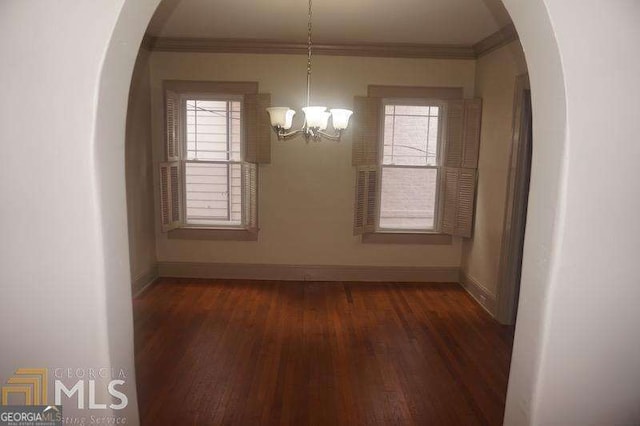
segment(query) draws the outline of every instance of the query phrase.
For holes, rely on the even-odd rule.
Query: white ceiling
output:
[[[352,43],[375,42],[441,44],[474,44],[511,22],[500,0],[315,0],[313,4],[313,41],[319,43]],[[279,40],[289,42],[306,42],[308,4],[306,0],[163,0],[147,29],[151,36],[176,37],[233,38]]]

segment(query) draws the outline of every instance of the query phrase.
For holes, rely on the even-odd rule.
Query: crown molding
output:
[[[477,58],[479,58],[499,48],[519,39],[515,26],[513,24],[509,24],[501,29],[473,45],[472,47]]]
[[[510,24],[472,45],[421,44],[401,43],[354,43],[314,44],[313,48],[316,55],[402,58],[459,59],[477,59],[513,41],[518,40],[518,35],[514,25]],[[307,44],[300,42],[287,42],[275,40],[223,38],[200,38],[156,37],[145,35],[141,47],[151,51],[197,53],[237,53],[270,54],[307,54]]]
[[[307,43],[296,43],[271,40],[243,39],[187,38],[159,37],[150,37],[144,43],[153,51],[176,52],[227,53],[291,54],[307,54]],[[404,58],[462,59],[476,59],[476,54],[472,46],[460,45],[444,45],[393,43],[362,43],[358,44],[313,44],[314,54],[319,55],[375,57]]]

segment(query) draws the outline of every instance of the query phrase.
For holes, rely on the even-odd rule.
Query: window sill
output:
[[[251,231],[244,229],[235,229],[191,228],[178,228],[168,232],[168,239],[175,239],[200,240],[233,241],[258,241],[258,235],[257,231]]]
[[[376,233],[366,233],[362,235],[362,243],[373,244],[412,244],[435,245],[452,245],[452,238],[450,235],[439,233],[400,233],[378,232]]]

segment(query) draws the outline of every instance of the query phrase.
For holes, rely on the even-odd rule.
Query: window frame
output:
[[[182,184],[181,204],[183,223],[180,229],[219,230],[243,231],[247,229],[246,216],[244,215],[246,198],[244,192],[245,187],[243,174],[241,170],[241,222],[239,225],[231,224],[227,225],[223,224],[208,225],[204,224],[189,224],[187,221],[187,192],[186,163],[207,164],[236,164],[242,168],[246,152],[245,151],[244,106],[245,98],[244,94],[201,91],[182,91],[178,93],[180,113],[178,136],[179,161],[180,165]],[[240,102],[240,115],[241,119],[240,132],[240,159],[236,161],[226,160],[191,160],[187,159],[188,154],[187,143],[187,108],[186,104],[187,100],[204,100],[211,101]]]
[[[402,235],[400,234],[419,235],[440,234],[440,220],[442,212],[441,189],[443,184],[442,173],[444,166],[444,134],[447,102],[441,99],[422,97],[385,97],[381,99],[380,128],[378,143],[378,166],[380,170],[377,185],[377,195],[375,229],[375,234]],[[436,169],[436,179],[434,216],[433,229],[387,228],[380,228],[380,220],[382,205],[382,183],[385,168],[431,169]],[[384,165],[384,148],[386,105],[401,106],[435,106],[439,108],[438,121],[438,130],[436,150],[436,166],[427,165],[423,166],[417,165]]]

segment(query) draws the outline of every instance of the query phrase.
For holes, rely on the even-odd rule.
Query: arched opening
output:
[[[640,146],[634,143],[640,130],[636,101],[640,93],[640,59],[626,53],[638,51],[640,4],[635,1],[602,2],[595,0],[505,0],[525,50],[532,86],[535,148],[519,311],[505,419],[507,424],[637,424],[640,374],[637,325],[640,320],[637,252],[640,242],[637,227]],[[0,101],[0,124],[3,129],[2,147],[6,160],[0,168],[2,247],[0,255],[0,328],[2,347],[0,370],[4,390],[17,369],[25,367],[134,369],[130,282],[127,253],[124,171],[124,142],[127,95],[136,52],[158,1],[3,2],[0,15],[0,49],[3,53],[0,81],[6,82]],[[117,412],[135,425],[137,418],[134,378],[129,374],[124,391],[130,397],[126,410]],[[65,415],[86,416],[94,411],[86,407],[65,404]],[[594,101],[607,111],[604,120],[595,115]],[[102,415],[116,413],[116,408],[95,409]]]
[[[551,196],[554,194],[551,192],[547,192],[546,191],[545,196]],[[560,165],[558,162],[557,166],[559,167]],[[559,145],[557,145],[556,148],[561,146]]]
[[[527,237],[524,252],[523,279],[520,308],[506,413],[507,424],[529,423],[543,415],[540,405],[544,398],[538,394],[543,364],[549,355],[544,353],[551,312],[553,308],[550,304],[551,290],[561,275],[559,254],[565,204],[568,154],[566,144],[567,140],[565,86],[562,66],[556,38],[557,30],[570,41],[573,35],[565,7],[549,6],[543,1],[526,2],[504,1],[518,29],[527,58],[533,95],[534,135],[536,150],[533,160],[532,179]],[[115,94],[117,102],[109,104],[109,90],[103,82],[116,77],[117,70],[110,68],[110,64],[118,62],[116,49],[112,43],[103,71],[98,116],[105,123],[96,134],[99,152],[106,145],[109,125],[122,130],[125,87],[124,83]],[[124,37],[132,23],[129,19],[134,15],[132,1],[127,1],[113,40],[140,40],[141,30],[153,11],[149,9],[137,16],[138,33]],[[102,165],[102,177],[111,177],[123,168],[114,163]],[[122,191],[115,190],[114,195],[120,200],[111,207],[120,211],[119,217],[123,218]],[[136,43],[132,43],[126,51],[131,66]],[[129,309],[121,299],[113,305],[126,313]],[[121,249],[127,246],[122,234],[116,245]],[[125,284],[123,266],[114,268],[122,273],[121,281]],[[555,26],[550,22],[548,6],[553,13]],[[109,219],[102,219],[106,229],[111,229]],[[108,316],[115,315],[119,309],[109,310]],[[111,347],[121,338],[114,335]],[[563,52],[570,48],[564,40]],[[629,24],[619,13],[616,17]],[[113,117],[117,110],[121,112],[118,117]],[[101,179],[102,186],[109,179]],[[130,321],[122,327],[130,327]]]

